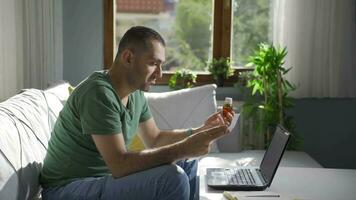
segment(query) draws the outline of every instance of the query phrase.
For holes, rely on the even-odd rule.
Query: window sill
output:
[[[253,71],[254,68],[252,67],[234,67],[234,75],[228,79],[224,82],[224,87],[227,86],[232,86],[236,83],[239,78],[239,74],[240,72]],[[214,80],[212,75],[208,72],[199,72],[197,75],[197,80],[196,78],[197,85],[196,83],[197,86],[202,85],[215,83],[215,80]],[[171,77],[175,72],[171,72],[168,71],[164,72],[163,73],[162,78],[157,80],[156,85],[168,85],[169,80]]]
[[[233,98],[234,101],[242,101],[247,98],[245,97],[251,94],[251,93],[250,89],[249,89],[244,86],[236,86],[236,84],[233,88],[232,86],[226,87],[217,87],[216,92],[216,97],[217,101],[222,101],[226,98],[224,97],[229,97]],[[149,92],[155,92],[157,93],[164,92],[175,91],[171,89],[166,85],[154,85]]]

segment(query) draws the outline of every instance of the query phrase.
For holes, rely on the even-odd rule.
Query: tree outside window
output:
[[[269,41],[271,30],[270,32],[270,6],[271,0],[234,0],[232,6],[233,18],[232,27],[233,25],[232,38],[232,43],[231,50],[232,60],[235,66],[245,66],[248,62],[248,58],[253,54],[253,50],[257,48],[259,43]]]
[[[189,69],[195,71],[207,71],[207,62],[212,59],[213,10],[213,1],[209,0],[116,0],[116,5],[115,22],[116,28],[115,39],[117,44],[125,32],[132,26],[141,25],[150,27],[161,33],[166,40],[167,44],[166,53],[166,62],[162,69],[166,71],[175,71],[182,68]],[[270,0],[230,0],[225,0],[232,8],[231,52],[232,62],[234,66],[243,66],[247,63],[247,59],[260,42],[268,42],[270,25]]]
[[[141,0],[132,1],[124,0],[117,0],[116,25],[116,42],[117,44],[125,32],[132,26],[140,25],[150,27],[158,31],[165,39],[167,44],[166,53],[166,62],[163,68],[167,71],[174,71],[180,68],[190,69],[196,71],[205,71],[206,62],[211,56],[211,41],[212,5],[212,1],[202,0],[178,0],[180,1],[168,0],[151,1]]]

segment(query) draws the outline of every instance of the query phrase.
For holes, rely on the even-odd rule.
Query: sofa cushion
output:
[[[212,84],[208,85],[168,92],[156,93],[147,92],[145,95],[147,97],[150,109],[154,119],[158,127],[163,130],[180,129],[201,126],[207,118],[216,111],[216,101],[215,94],[216,85]],[[130,146],[130,150],[135,151],[143,149],[143,145],[139,140],[137,136]],[[214,144],[211,151],[217,152],[217,148]]]
[[[46,153],[47,145],[50,135],[52,129],[59,112],[62,109],[63,105],[58,97],[54,92],[50,92],[33,89],[28,89],[19,94],[12,97],[4,102],[0,103],[0,199],[5,199],[9,200],[16,199],[33,199],[37,197],[40,191],[38,180],[39,175],[44,157]]]

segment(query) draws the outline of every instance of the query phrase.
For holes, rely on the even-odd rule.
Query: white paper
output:
[[[228,130],[231,132],[235,126],[239,118],[240,114],[234,114],[233,118],[230,125],[229,124]]]

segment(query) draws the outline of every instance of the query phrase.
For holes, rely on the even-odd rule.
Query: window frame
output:
[[[213,36],[212,40],[213,50],[213,58],[217,59],[223,57],[231,57],[231,43],[232,21],[232,0],[213,0]],[[115,0],[104,0],[104,69],[108,69],[111,65],[114,59],[115,46],[115,40],[114,36],[115,30],[115,22],[114,18],[115,12]],[[234,75],[225,81],[225,86],[232,86],[238,79],[239,72],[250,71],[254,69],[251,67],[238,67],[234,67]],[[197,85],[202,85],[206,84],[215,83],[212,75],[208,72],[198,72],[197,77]],[[169,78],[175,73],[173,72],[164,71],[161,79],[157,80],[156,85],[168,85]]]

